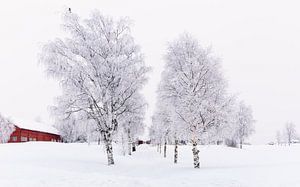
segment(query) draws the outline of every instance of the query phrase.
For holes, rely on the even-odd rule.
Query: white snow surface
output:
[[[84,144],[70,144],[46,142],[27,142],[29,143],[9,144],[0,144],[0,186],[11,187],[20,186],[25,187],[29,186],[38,187],[51,187],[56,186],[65,187],[108,187],[121,186],[135,187],[170,186],[174,187],[185,186],[201,186],[208,187],[212,186],[223,187],[231,187],[290,186],[300,186],[299,170],[300,166],[300,145],[286,146],[246,146],[243,150],[221,146],[200,146],[200,153],[201,169],[193,169],[191,149],[191,146],[179,146],[179,163],[176,165],[172,163],[173,157],[173,146],[168,146],[168,157],[164,158],[156,151],[156,147],[145,145],[139,146],[136,153],[135,151],[132,156],[122,156],[119,149],[114,145],[115,160],[116,164],[113,166],[107,166],[106,159],[106,155],[103,147],[94,144],[90,145]]]
[[[14,119],[13,117],[12,122],[12,123],[20,128],[24,129],[33,130],[37,131],[50,133],[55,134],[59,134],[58,130],[53,126],[49,124],[42,123],[34,121],[27,120],[23,119]]]

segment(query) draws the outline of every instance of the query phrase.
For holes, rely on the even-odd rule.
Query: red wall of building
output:
[[[16,127],[16,129],[12,134],[10,137],[9,143],[19,142],[34,141],[54,141],[58,142],[60,141],[60,137],[59,135],[43,132],[35,131],[24,129],[22,129],[18,127]]]

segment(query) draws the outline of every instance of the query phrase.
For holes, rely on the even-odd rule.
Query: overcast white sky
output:
[[[144,91],[149,104],[147,124],[155,103],[155,92],[163,65],[162,57],[168,41],[172,40],[183,32],[189,32],[199,39],[204,46],[212,46],[215,53],[222,58],[223,69],[228,80],[231,92],[236,94],[248,104],[252,106],[256,122],[256,133],[250,140],[254,143],[264,143],[274,139],[276,130],[281,129],[286,121],[292,121],[300,127],[299,113],[300,109],[300,91],[299,87],[300,77],[300,4],[295,1],[271,1],[253,0],[249,1],[231,0],[212,0],[192,1],[184,0],[180,1],[170,0],[159,1],[154,0],[148,1],[137,0],[131,1],[102,0],[76,1],[59,0],[45,1],[36,0],[20,1],[10,0],[0,5],[0,112],[7,116],[34,120],[39,115],[45,121],[49,120],[48,106],[52,104],[54,97],[60,93],[57,83],[47,79],[37,61],[37,55],[42,44],[61,35],[59,12],[65,7],[71,7],[73,11],[86,18],[92,10],[98,9],[104,13],[115,17],[124,16],[130,17],[134,22],[132,30],[137,43],[141,45],[146,57],[146,63],[154,68],[149,81]]]

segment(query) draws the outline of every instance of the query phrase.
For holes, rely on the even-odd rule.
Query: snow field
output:
[[[194,169],[191,150],[191,146],[179,146],[179,162],[177,165],[173,164],[173,156],[174,146],[168,146],[168,151],[167,158],[163,158],[163,154],[158,153],[155,146],[142,145],[138,147],[137,152],[134,152],[132,156],[122,156],[120,147],[114,144],[114,149],[116,165],[112,166],[107,166],[107,160],[104,148],[94,144],[90,145],[84,144],[71,144],[40,142],[29,142],[31,143],[9,144],[0,144],[0,186],[24,187],[31,186],[37,187],[46,186],[70,186],[74,187],[89,186],[107,186],[111,187],[118,186],[203,186],[256,186],[300,186],[300,180],[298,172],[300,165],[300,145],[286,146],[246,146],[243,150],[221,146],[199,146],[200,150],[200,157],[201,169]]]

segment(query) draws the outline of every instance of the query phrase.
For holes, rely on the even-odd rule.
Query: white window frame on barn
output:
[[[21,142],[27,142],[28,140],[28,138],[23,136],[21,136]]]
[[[16,142],[17,140],[17,136],[14,136],[11,138],[13,142]]]

